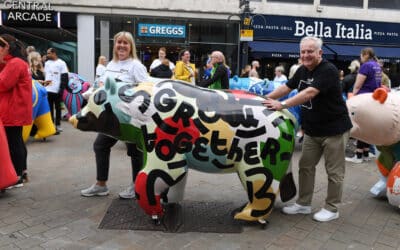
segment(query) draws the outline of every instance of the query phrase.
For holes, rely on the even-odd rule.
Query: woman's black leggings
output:
[[[357,143],[356,148],[362,150],[365,148],[368,148],[369,150],[370,144],[367,143],[359,140],[357,140]]]
[[[107,181],[109,173],[110,159],[111,148],[116,144],[118,140],[100,133],[99,132],[93,146],[95,154],[96,161],[97,175],[97,181]],[[133,182],[135,182],[137,174],[141,170],[143,163],[143,153],[137,148],[136,144],[126,143],[127,149],[127,155],[131,157],[132,177]]]
[[[8,143],[11,159],[15,169],[17,176],[21,176],[23,172],[27,169],[27,151],[22,135],[22,126],[4,126],[7,137]]]

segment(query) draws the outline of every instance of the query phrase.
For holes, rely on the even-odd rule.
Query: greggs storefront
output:
[[[340,69],[346,70],[351,60],[355,59],[359,59],[360,51],[365,47],[372,47],[379,59],[384,60],[386,70],[394,75],[399,73],[400,57],[400,23],[394,23],[372,22],[366,21],[348,20],[302,17],[267,15],[254,15],[252,18],[252,27],[254,32],[253,41],[249,42],[249,59],[260,59],[265,66],[262,70],[265,76],[270,78],[275,65],[282,64],[288,69],[290,65],[296,62],[299,55],[299,42],[302,37],[307,36],[316,36],[321,38],[324,42],[323,52],[325,58],[333,62]]]

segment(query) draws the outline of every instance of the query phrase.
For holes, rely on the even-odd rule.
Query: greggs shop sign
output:
[[[179,38],[185,38],[186,36],[186,26],[182,25],[160,24],[139,23],[138,26],[138,36],[153,37],[160,37]]]
[[[58,27],[59,21],[59,12],[54,11],[51,6],[50,3],[34,1],[26,1],[10,0],[6,0],[3,4],[1,12],[1,24],[13,27],[45,27],[47,28]]]
[[[254,40],[281,39],[289,39],[298,41],[305,36],[316,36],[322,38],[324,42],[347,43],[357,43],[395,45],[400,44],[400,23],[391,23],[360,21],[351,20],[329,19],[301,17],[282,16],[272,15],[256,15],[252,17],[252,25],[254,32]]]

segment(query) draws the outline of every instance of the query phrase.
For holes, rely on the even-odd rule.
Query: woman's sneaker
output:
[[[352,157],[345,157],[345,161],[346,161],[358,164],[363,163],[363,158],[357,158],[357,156],[355,155]]]
[[[119,197],[122,199],[134,199],[135,197],[135,189],[134,184],[129,185],[124,191],[123,191],[119,193]]]
[[[81,195],[86,197],[99,196],[105,196],[109,194],[109,190],[107,186],[101,186],[94,184],[92,186],[86,189],[82,190],[81,191]]]
[[[7,190],[15,188],[19,188],[24,186],[23,181],[24,180],[20,177],[19,176],[17,183],[13,185],[6,188]]]
[[[25,172],[21,175],[23,176],[21,177],[24,183],[28,182],[29,180],[27,172]]]

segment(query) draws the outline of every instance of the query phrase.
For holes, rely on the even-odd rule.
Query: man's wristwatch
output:
[[[280,102],[280,103],[282,107],[282,109],[286,109],[289,107],[286,105],[286,101],[284,101]]]

